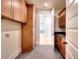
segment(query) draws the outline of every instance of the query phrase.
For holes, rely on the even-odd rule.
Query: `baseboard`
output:
[[[8,59],[14,59],[21,53],[21,49],[20,49],[15,52],[10,56],[9,57]]]

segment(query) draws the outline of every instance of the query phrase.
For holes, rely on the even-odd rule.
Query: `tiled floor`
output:
[[[64,59],[61,55],[55,48],[55,51],[51,45],[40,45],[36,47],[32,52],[28,53],[23,53],[18,57],[15,59]]]

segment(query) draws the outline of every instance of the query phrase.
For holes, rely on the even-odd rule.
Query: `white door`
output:
[[[78,4],[77,0],[66,0],[66,38],[67,42],[66,49],[66,59],[78,59]]]

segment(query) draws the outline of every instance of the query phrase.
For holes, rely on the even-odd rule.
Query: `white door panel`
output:
[[[67,37],[68,41],[70,41],[77,49],[78,47],[78,31],[76,30],[77,31],[72,30],[68,30],[67,33]]]
[[[67,11],[66,13],[68,17],[67,16],[67,20],[69,20],[75,16],[77,13],[78,15],[78,6],[76,2],[75,4],[75,0],[71,5],[69,5],[66,7]],[[67,2],[66,4],[68,4]]]
[[[65,56],[67,56],[66,59],[73,59],[73,57],[70,51],[71,50],[66,49],[68,50],[65,52],[69,53]]]
[[[73,0],[71,4],[69,1],[71,0],[66,0],[66,39],[67,43],[66,50],[66,59],[78,59],[78,5],[77,4],[79,3],[75,2],[77,0]]]
[[[78,16],[74,17],[76,18],[73,18],[67,22],[67,26],[69,27],[66,28],[78,29]]]
[[[67,53],[71,52],[70,53],[73,58],[71,59],[78,59],[78,51],[76,47],[69,41],[67,41],[68,45],[67,44],[67,49],[70,51]],[[68,55],[70,54],[66,54]],[[68,59],[69,59],[69,58],[68,57]]]

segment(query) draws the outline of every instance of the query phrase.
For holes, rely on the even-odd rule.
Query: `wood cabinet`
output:
[[[12,1],[12,5],[13,11],[12,9],[13,15],[13,19],[15,20],[22,21],[20,20],[21,14],[21,0],[14,0]]]
[[[33,48],[33,10],[34,12],[33,6],[34,5],[31,4],[27,5],[27,17],[28,23],[26,24],[22,24],[22,51],[25,52],[30,52]]]
[[[1,14],[1,16],[3,16],[10,19],[11,20],[18,21],[19,22],[26,23],[27,19],[27,9],[25,0],[2,0],[1,11],[2,9]]]
[[[59,34],[56,35],[55,44],[56,46],[63,56],[65,57],[65,56],[66,52],[65,54],[66,46],[64,43],[65,42],[65,38]]]
[[[25,22],[27,22],[27,6],[25,2],[25,0],[21,0],[21,19]]]
[[[13,17],[12,13],[11,9],[12,11],[12,0],[1,0],[1,15],[4,16],[12,18]]]
[[[65,54],[66,46],[64,43],[65,42],[65,38],[62,37],[61,40],[61,52],[64,57],[65,57],[65,56],[66,52]]]
[[[38,33],[38,29],[37,24],[38,26],[37,22],[38,20],[36,18],[36,7],[35,6],[31,4],[27,4],[27,17],[28,23],[27,24],[23,24],[21,25],[22,27],[22,32],[21,30],[22,34],[22,52],[28,52],[32,51],[34,47],[35,47],[37,43],[37,38],[38,36],[37,31]]]
[[[26,13],[27,10],[25,2],[25,0],[13,0],[13,4],[14,14],[14,20],[17,20],[25,23],[27,18],[27,11]]]
[[[59,17],[59,27],[61,28],[65,28],[66,24],[66,8],[64,8],[61,12],[60,10]]]

